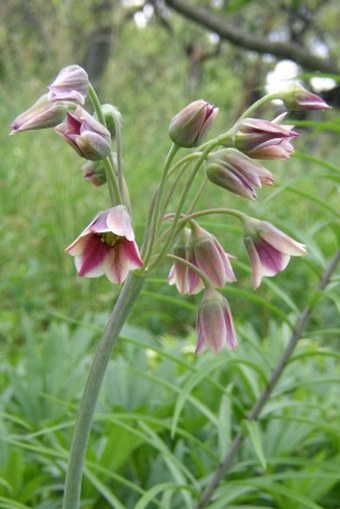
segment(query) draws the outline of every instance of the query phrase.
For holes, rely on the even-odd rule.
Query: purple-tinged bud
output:
[[[304,245],[294,240],[290,237],[268,222],[261,221],[248,217],[244,221],[244,233],[245,231],[244,241],[251,264],[253,277],[253,285],[254,289],[259,287],[263,276],[271,277],[284,270],[288,264],[291,256],[302,256],[306,254],[306,250]]]
[[[191,235],[188,243],[190,247],[189,261],[204,273],[208,280],[211,286],[219,288],[224,287],[227,282],[235,282],[236,278],[229,260],[230,255],[225,252],[215,236],[214,236],[199,226],[195,221],[190,222],[191,230]],[[189,294],[196,293],[204,286],[198,275],[193,271],[189,271]]]
[[[21,131],[41,129],[54,127],[60,123],[64,119],[66,112],[66,108],[61,104],[55,104],[50,102],[45,94],[38,99],[29,109],[20,115],[12,122],[11,127],[12,130],[10,134],[14,134]]]
[[[250,157],[254,159],[262,159],[266,160],[277,159],[287,159],[294,152],[294,148],[290,142],[294,137],[299,136],[297,132],[293,130],[293,125],[280,125],[281,120],[285,117],[286,114],[282,114],[272,121],[251,118],[247,118],[241,121],[239,125],[239,129],[235,136],[235,148],[243,152]]]
[[[74,101],[82,105],[84,105],[89,85],[88,75],[84,69],[78,65],[71,65],[62,69],[54,81],[49,87],[48,99],[53,102],[60,101]]]
[[[73,113],[67,113],[66,121],[55,128],[57,134],[64,138],[67,143],[75,149],[78,154],[86,159],[93,160],[99,160],[108,156],[111,152],[111,137],[109,131],[83,108],[79,105]]]
[[[274,181],[274,177],[271,172],[238,150],[231,148],[217,151],[213,153],[208,157],[207,166],[207,176],[210,181],[223,188],[228,190],[233,193],[246,198],[254,200],[257,197],[255,188],[261,188],[263,184],[272,185]]]
[[[106,180],[106,175],[105,166],[102,160],[98,161],[92,161],[88,160],[84,165],[82,165],[81,169],[84,175],[84,178],[91,183],[93,187],[98,187],[106,183],[107,179]]]
[[[286,90],[279,93],[280,98],[284,103],[286,107],[294,111],[303,110],[323,110],[331,108],[321,97],[305,89],[302,85],[298,84],[294,84]]]
[[[188,267],[178,261],[174,261],[169,273],[168,280],[170,285],[175,284],[180,294],[184,295],[189,293],[189,271]],[[184,228],[180,233],[178,237],[174,246],[174,255],[188,262],[188,240],[190,236],[190,229]]]
[[[191,103],[182,110],[171,120],[168,132],[170,137],[174,143],[181,147],[186,147],[188,148],[198,146],[211,127],[214,120],[218,112],[218,108],[203,100],[198,100]]]
[[[230,349],[235,350],[237,346],[237,339],[230,307],[227,301],[219,292],[212,288],[207,288],[204,293],[203,298],[199,307],[196,326],[198,340],[195,353],[199,353],[206,347],[216,352],[226,347]]]

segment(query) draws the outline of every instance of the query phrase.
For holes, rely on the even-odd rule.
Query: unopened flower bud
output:
[[[203,298],[199,307],[196,326],[198,340],[195,353],[200,353],[205,346],[215,352],[217,352],[226,347],[233,350],[237,347],[237,339],[230,307],[226,299],[216,290],[212,288],[207,288],[204,293]]]
[[[66,112],[66,108],[61,104],[55,104],[50,102],[45,94],[38,99],[29,109],[20,115],[12,122],[11,127],[12,128],[11,135],[21,131],[32,130],[54,127],[60,123],[64,119]]]
[[[280,99],[282,99],[286,107],[294,111],[303,110],[323,110],[331,108],[322,98],[315,94],[305,89],[301,84],[295,84],[280,93],[279,92]]]
[[[98,187],[106,183],[106,175],[105,166],[102,160],[98,161],[92,161],[88,160],[84,165],[82,165],[81,169],[84,175],[84,178],[90,182],[94,187]]]
[[[192,221],[190,225],[191,227],[191,236],[189,240],[190,248],[190,256],[189,261],[204,273],[212,287],[224,287],[227,282],[235,282],[236,278],[229,260],[230,255],[225,252],[215,236],[199,226],[196,222]],[[190,293],[194,293],[193,291],[200,283],[199,290],[203,285],[198,275],[190,270],[189,281]]]
[[[62,69],[54,81],[49,87],[48,99],[53,102],[58,101],[74,101],[82,105],[84,105],[88,89],[89,83],[88,75],[84,69],[78,65],[71,65]]]
[[[174,261],[169,273],[168,280],[170,285],[175,284],[180,294],[184,295],[189,293],[189,268],[179,261]],[[173,249],[174,255],[188,262],[188,240],[190,236],[190,228],[184,228],[180,233],[177,239]]]
[[[169,135],[173,142],[179,146],[188,148],[198,146],[211,127],[214,120],[218,112],[218,108],[203,100],[198,100],[191,103],[182,110],[171,120],[169,128]]]
[[[228,190],[233,193],[249,199],[256,199],[256,193],[255,188],[261,188],[262,184],[273,185],[274,178],[271,172],[247,156],[236,149],[231,148],[217,151],[213,153],[208,157],[207,170],[207,176],[210,181],[223,188]]]
[[[75,149],[79,155],[87,159],[96,161],[107,157],[111,151],[111,139],[110,132],[99,122],[79,105],[73,113],[67,113],[66,121],[55,128],[56,132],[65,139],[65,141]]]

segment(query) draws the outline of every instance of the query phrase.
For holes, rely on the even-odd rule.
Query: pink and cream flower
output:
[[[208,287],[205,291],[199,307],[196,326],[197,336],[197,343],[195,353],[200,353],[206,347],[215,352],[217,352],[226,347],[230,349],[235,350],[237,346],[237,339],[230,307],[226,299],[216,290]]]
[[[304,245],[296,241],[280,230],[271,224],[265,221],[261,221],[248,217],[244,220],[245,234],[244,241],[248,254],[252,268],[254,289],[259,287],[263,276],[273,276],[282,271],[287,267],[291,256],[302,256],[306,254],[306,250]]]
[[[99,212],[92,221],[72,244],[66,248],[66,252],[75,258],[75,264],[77,271],[80,276],[94,278],[105,274],[112,283],[119,284],[123,283],[130,271],[140,268],[143,265],[135,239],[130,216],[126,208],[122,204],[106,210]]]
[[[243,152],[250,157],[254,159],[270,160],[279,159],[287,159],[294,152],[294,148],[290,142],[294,137],[299,136],[297,132],[293,130],[293,125],[282,125],[281,122],[286,115],[285,113],[270,121],[253,118],[246,118],[241,121],[239,125],[239,129],[235,136],[235,148]]]

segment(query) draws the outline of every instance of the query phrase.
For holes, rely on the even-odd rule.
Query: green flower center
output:
[[[104,232],[106,233],[102,233],[98,236],[100,236],[101,243],[102,242],[108,246],[112,247],[123,237],[120,237],[111,232]]]

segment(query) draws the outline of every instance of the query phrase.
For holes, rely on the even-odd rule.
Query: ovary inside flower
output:
[[[120,237],[111,232],[104,232],[106,233],[101,233],[97,235],[100,237],[101,242],[110,247],[112,247],[119,242],[120,239],[123,239],[123,237]]]

